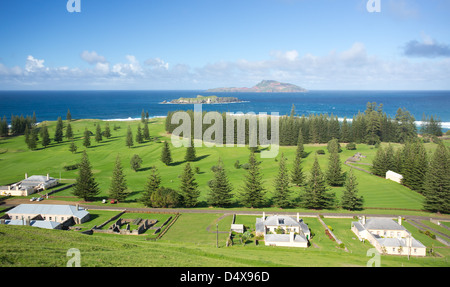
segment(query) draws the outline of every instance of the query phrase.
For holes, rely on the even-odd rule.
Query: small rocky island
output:
[[[205,96],[199,95],[195,98],[184,98],[182,97],[178,99],[172,100],[169,102],[166,101],[162,102],[163,104],[167,103],[174,104],[210,104],[231,103],[237,103],[241,102],[238,98],[234,97],[218,97],[214,95],[212,96]]]
[[[221,92],[240,92],[240,93],[244,92],[265,93],[291,93],[308,92],[307,90],[301,87],[294,85],[295,84],[283,83],[272,80],[263,80],[252,88],[248,88],[244,87],[240,88],[235,87],[210,89],[205,92],[212,92],[216,93]]]

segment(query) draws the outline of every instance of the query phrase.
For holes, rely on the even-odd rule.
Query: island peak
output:
[[[303,92],[307,92],[307,90],[301,87],[288,83],[283,83],[273,80],[264,80],[259,83],[251,88],[243,87],[239,88],[237,87],[219,88],[209,89],[205,92],[246,92],[267,93],[288,93]]]

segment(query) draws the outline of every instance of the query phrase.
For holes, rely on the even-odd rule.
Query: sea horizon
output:
[[[11,115],[32,115],[35,111],[38,122],[47,121],[55,121],[59,116],[64,119],[69,108],[74,119],[122,120],[139,119],[141,114],[142,110],[148,111],[150,118],[165,116],[168,111],[193,109],[193,104],[162,104],[163,101],[168,101],[182,97],[195,97],[200,94],[205,96],[212,95],[236,97],[243,102],[236,103],[208,104],[202,104],[203,111],[268,113],[278,113],[282,115],[290,114],[291,108],[295,106],[296,115],[326,114],[336,116],[342,121],[345,117],[349,120],[359,112],[365,112],[367,102],[383,104],[383,112],[393,118],[399,108],[405,108],[415,117],[416,125],[420,126],[423,114],[441,119],[443,129],[450,129],[450,112],[447,107],[450,100],[450,90],[310,90],[300,93],[266,93],[244,92],[222,92],[214,93],[203,90],[0,90],[0,117],[6,116],[9,122]]]

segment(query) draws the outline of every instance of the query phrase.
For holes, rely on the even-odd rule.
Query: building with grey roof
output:
[[[48,189],[55,186],[59,184],[58,180],[54,178],[49,176],[49,173],[45,176],[39,175],[34,175],[29,177],[25,173],[25,179],[19,182],[12,184],[8,186],[0,186],[0,195],[23,196],[27,196],[39,191]]]
[[[265,245],[274,246],[303,247],[307,247],[310,236],[310,231],[307,225],[299,218],[299,214],[297,214],[297,220],[287,215],[275,215],[266,217],[264,212],[263,217],[257,218],[255,226],[256,230],[256,235],[259,236],[264,235]]]
[[[359,221],[352,222],[352,226],[351,229],[360,241],[368,240],[380,253],[393,255],[424,256],[426,255],[426,247],[420,242],[412,237],[411,233],[402,225],[402,219],[400,216],[397,222],[389,218],[367,218],[363,215]]]
[[[14,219],[10,220],[3,220],[5,221],[1,224],[12,225],[25,226],[29,226],[47,229],[60,229],[62,228],[62,224],[58,222],[53,221],[39,220],[27,220],[17,219]]]
[[[40,220],[56,222],[64,224],[67,224],[67,222],[73,222],[74,224],[78,224],[86,222],[89,218],[89,212],[82,208],[77,205],[60,205],[38,204],[21,204],[6,212],[7,219],[16,220]]]

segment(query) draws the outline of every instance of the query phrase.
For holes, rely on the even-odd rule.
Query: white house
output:
[[[45,176],[38,175],[34,175],[29,177],[25,173],[25,179],[21,181],[8,186],[0,186],[0,195],[23,196],[27,196],[41,190],[45,190],[59,184],[58,180],[49,176],[49,173]]]
[[[21,204],[10,210],[5,213],[12,220],[38,220],[51,221],[55,222],[62,223],[70,219],[73,219],[76,225],[77,224],[83,223],[89,219],[89,212],[82,208],[78,206],[68,205],[60,205],[38,204]]]
[[[367,219],[364,215],[360,220],[352,223],[351,229],[361,241],[367,240],[376,248],[378,252],[385,254],[396,255],[426,256],[426,247],[420,242],[412,237],[411,233],[403,226],[401,217],[398,218],[398,222],[396,222],[390,218],[371,218]]]
[[[388,179],[396,182],[401,183],[401,182],[403,178],[403,176],[402,175],[395,172],[389,170],[389,171],[386,172],[386,179]]]
[[[256,219],[256,236],[264,235],[265,245],[272,246],[302,247],[306,248],[311,235],[308,226],[299,218],[299,214],[297,214],[297,220],[289,216],[281,215],[275,215],[266,217],[264,212],[263,217]]]

